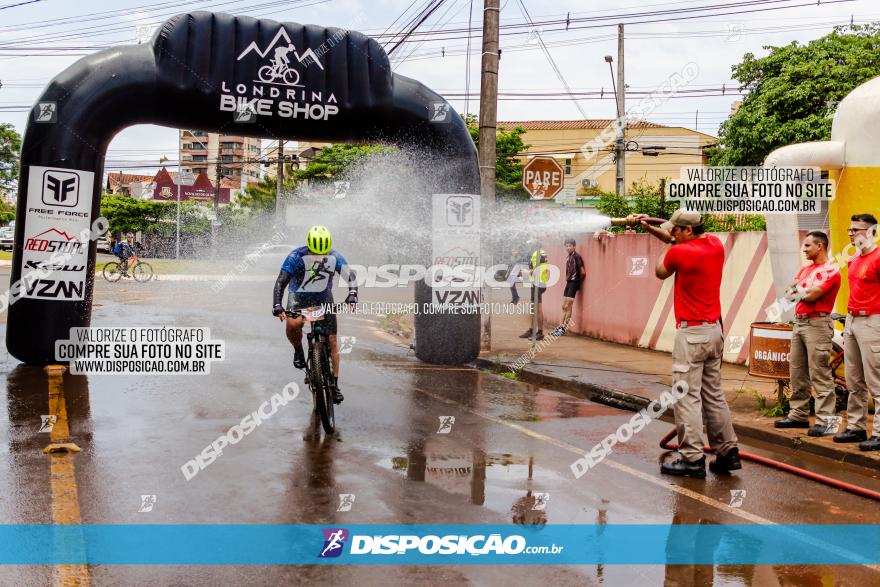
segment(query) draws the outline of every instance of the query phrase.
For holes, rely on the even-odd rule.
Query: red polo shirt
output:
[[[687,242],[671,246],[664,257],[664,266],[670,271],[675,272],[674,293],[674,311],[677,327],[682,320],[713,322],[721,318],[720,291],[724,261],[724,246],[717,237],[709,234]]]
[[[806,289],[817,287],[824,292],[819,298],[812,302],[798,301],[795,310],[795,314],[804,314],[816,312],[823,312],[832,313],[837,294],[841,284],[840,273],[830,265],[811,263],[799,269],[796,282]]]
[[[868,254],[861,254],[853,258],[848,264],[848,281],[850,289],[850,296],[848,302],[848,311],[852,313],[859,311],[866,311],[874,313],[880,313],[880,248],[876,248]]]

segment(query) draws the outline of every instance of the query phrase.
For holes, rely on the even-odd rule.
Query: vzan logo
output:
[[[285,29],[281,27],[269,44],[263,49],[253,40],[237,58],[238,63],[254,54],[263,60],[257,66],[253,84],[241,83],[230,84],[225,81],[221,82],[220,110],[232,112],[251,112],[256,116],[264,116],[312,120],[325,120],[339,112],[337,99],[332,92],[328,94],[321,90],[306,90],[301,80],[301,69],[313,65],[324,71],[324,66],[313,49],[309,48],[299,52]],[[253,122],[255,117],[247,120],[236,120],[236,122]],[[323,44],[319,52],[325,49]]]
[[[77,206],[79,199],[79,178],[78,173],[53,170],[44,172],[43,178],[42,199],[43,203],[48,205],[55,206],[73,207]]]

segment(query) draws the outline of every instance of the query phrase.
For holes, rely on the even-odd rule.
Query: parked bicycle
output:
[[[314,409],[317,413],[324,429],[327,434],[335,433],[334,394],[335,380],[331,360],[329,335],[324,329],[322,324],[325,314],[325,309],[320,306],[316,306],[290,311],[284,311],[287,316],[295,318],[302,316],[305,322],[311,323],[311,330],[307,333],[308,349],[305,383],[312,392]]]
[[[136,256],[132,256],[129,262],[129,268],[128,273],[124,271],[124,262],[108,262],[105,264],[102,272],[105,279],[110,282],[117,282],[124,276],[131,277],[139,282],[146,282],[150,280],[154,277],[154,272],[151,265],[142,261]]]

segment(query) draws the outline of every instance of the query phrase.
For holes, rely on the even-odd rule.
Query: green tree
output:
[[[781,47],[765,46],[771,52],[761,59],[748,52],[740,64],[733,66],[733,76],[747,93],[740,108],[720,128],[720,147],[709,152],[712,165],[760,165],[768,154],[776,148],[793,143],[827,140],[830,136],[833,108],[855,87],[880,74],[880,24],[835,27],[834,32],[803,45],[796,42]]]
[[[531,145],[525,144],[521,137],[526,131],[522,128],[518,127],[508,131],[500,126],[496,135],[496,190],[499,196],[515,198],[528,198],[529,196],[522,186],[522,175],[523,165],[516,155],[526,152]],[[477,116],[469,113],[464,119],[475,145],[479,146],[479,128]]]
[[[122,194],[103,194],[101,202],[101,215],[109,221],[109,229],[112,233],[141,231],[146,232],[155,228],[166,213],[166,209],[177,204],[164,202],[139,200]]]
[[[248,209],[257,214],[273,212],[276,204],[276,179],[273,177],[264,177],[257,183],[248,184],[244,193],[239,196],[236,202],[240,207]]]
[[[7,224],[15,218],[15,206],[9,204],[4,200],[0,199],[0,223]]]
[[[367,158],[378,154],[390,152],[394,148],[383,145],[371,145],[336,144],[331,146],[323,148],[317,156],[310,160],[304,169],[294,171],[292,175],[296,182],[307,180],[322,182],[329,182],[341,176],[349,169]]]
[[[21,138],[12,125],[8,123],[0,123],[0,192],[12,190],[15,186],[19,170],[19,160],[21,148]]]

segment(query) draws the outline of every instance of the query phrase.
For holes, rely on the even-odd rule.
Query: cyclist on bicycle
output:
[[[122,274],[127,277],[131,258],[135,255],[133,245],[134,236],[131,232],[126,235],[126,240],[120,240],[113,250],[113,254],[119,258],[122,266]]]
[[[280,73],[284,72],[288,67],[290,61],[288,54],[296,50],[293,44],[289,44],[288,46],[281,47],[277,47],[274,52],[273,66]]]
[[[338,273],[348,284],[349,289],[345,304],[357,304],[358,293],[355,273],[349,267],[344,257],[332,249],[332,240],[329,230],[323,226],[313,226],[307,233],[307,245],[294,249],[284,261],[274,287],[272,314],[286,323],[286,336],[294,348],[294,366],[300,370],[307,366],[302,344],[303,317],[299,314],[294,317],[286,316],[282,301],[284,289],[288,288],[287,310],[293,312],[307,307],[319,305],[326,307],[333,304],[332,290],[334,273]],[[329,335],[332,362],[335,379],[334,403],[341,403],[344,398],[339,389],[338,381],[340,362],[337,341],[337,322],[335,313],[331,310],[325,313],[324,325]]]

